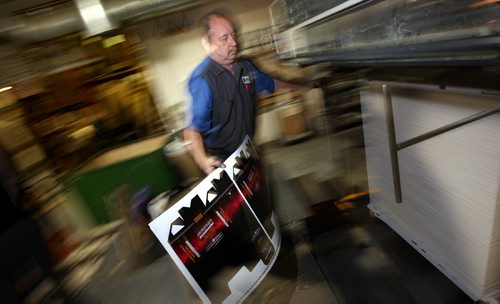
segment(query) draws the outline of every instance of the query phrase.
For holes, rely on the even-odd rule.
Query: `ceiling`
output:
[[[40,71],[45,70],[41,58],[38,50],[42,50],[41,54],[49,53],[52,39],[79,33],[79,38],[91,33],[84,23],[78,7],[76,1],[95,3],[96,0],[0,0],[0,85],[12,83],[31,77],[33,70]],[[170,14],[202,5],[215,0],[99,0],[106,4],[106,10],[117,22],[118,27],[147,19]],[[44,45],[38,45],[40,41]]]
[[[216,0],[29,0],[25,1],[13,0],[0,0],[0,43],[33,43],[50,40],[65,35],[77,32],[84,31],[86,36],[93,36],[108,30],[120,27],[124,25],[142,21],[147,19],[190,9]]]

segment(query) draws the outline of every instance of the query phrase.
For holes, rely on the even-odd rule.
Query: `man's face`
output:
[[[227,19],[216,16],[212,16],[209,22],[210,26],[210,30],[208,40],[210,46],[209,50],[209,54],[212,59],[221,64],[225,66],[233,64],[236,60],[238,51],[235,31],[231,23]]]

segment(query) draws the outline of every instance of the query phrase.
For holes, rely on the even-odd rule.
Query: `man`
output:
[[[250,62],[243,60],[238,60],[238,46],[235,29],[230,19],[221,13],[214,12],[207,15],[201,21],[204,33],[201,43],[209,55],[195,69],[189,80],[188,89],[191,100],[191,107],[188,111],[187,120],[188,125],[184,132],[184,139],[191,144],[191,153],[198,166],[207,174],[219,167],[224,160],[238,148],[246,135],[253,136],[255,127],[256,95],[273,92],[282,89],[296,89],[309,88],[309,86],[289,83],[274,79],[255,69]]]

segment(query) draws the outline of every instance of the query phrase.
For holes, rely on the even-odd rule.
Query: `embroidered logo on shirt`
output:
[[[242,78],[241,78],[243,83],[244,83],[246,90],[248,91],[252,88],[252,84],[251,81],[250,76],[242,76]]]

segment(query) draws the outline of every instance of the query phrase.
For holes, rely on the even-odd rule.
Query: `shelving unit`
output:
[[[325,116],[328,129],[334,133],[352,128],[362,126],[361,108],[358,79],[361,72],[347,71],[339,70],[334,72],[335,76],[330,79],[325,79],[324,89],[326,98],[325,103]]]
[[[52,179],[56,176],[53,164],[47,155],[37,136],[33,132],[26,118],[26,114],[23,107],[17,101],[17,96],[11,91],[0,92],[0,103],[5,106],[0,108],[0,143],[12,160],[19,175],[26,199],[23,203],[25,209],[36,209],[35,201],[40,202],[42,204],[46,202],[45,198],[47,198],[57,186]]]
[[[67,190],[61,181],[63,177],[77,168],[87,160],[101,151],[125,143],[154,135],[157,130],[155,123],[160,120],[152,101],[145,78],[141,74],[145,67],[139,64],[133,53],[128,51],[126,42],[105,46],[100,39],[83,43],[78,35],[65,37],[25,49],[21,52],[9,54],[23,72],[20,77],[4,77],[1,82],[8,82],[12,89],[0,95],[0,143],[7,151],[16,164],[17,169],[22,177],[26,195],[26,200],[22,207],[40,215],[49,212],[65,201],[61,196]]]

